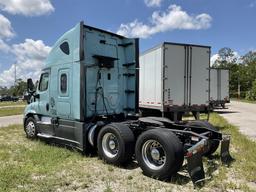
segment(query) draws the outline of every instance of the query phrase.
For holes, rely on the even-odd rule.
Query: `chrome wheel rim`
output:
[[[34,136],[36,131],[34,122],[33,121],[29,121],[26,127],[26,131],[28,136],[33,137]]]
[[[149,140],[145,142],[142,147],[142,156],[143,160],[148,167],[153,170],[159,170],[164,167],[164,166],[166,162],[166,153],[163,147],[158,141],[154,140]]]
[[[103,137],[102,142],[102,148],[105,155],[110,158],[113,158],[117,156],[119,148],[119,146],[117,138],[114,134],[110,133],[106,133]]]

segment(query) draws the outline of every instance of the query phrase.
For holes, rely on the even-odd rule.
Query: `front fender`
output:
[[[25,122],[27,118],[32,116],[36,118],[37,119],[36,117],[39,117],[37,116],[38,112],[38,103],[36,102],[32,102],[34,103],[29,103],[31,104],[27,105],[24,111],[23,120],[24,126],[25,124]]]

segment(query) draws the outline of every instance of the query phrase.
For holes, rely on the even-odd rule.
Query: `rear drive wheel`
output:
[[[113,124],[110,124],[103,127],[99,133],[97,141],[97,145],[99,157],[106,161],[107,163],[111,163],[117,165],[124,164],[131,160],[134,150],[134,137],[133,133],[128,126],[123,124],[117,123]]]
[[[29,117],[25,122],[25,126],[24,128],[27,138],[34,139],[37,137],[37,126],[36,122],[33,117]]]
[[[213,125],[206,121],[192,121],[187,123],[188,126],[196,126],[202,128],[207,128],[212,131],[218,132],[218,131]],[[219,141],[217,140],[209,140],[210,144],[209,152],[208,150],[205,154],[203,155],[208,156],[214,153],[217,149],[219,145]]]
[[[143,171],[144,174],[151,177],[162,180],[165,180],[170,178],[179,170],[183,163],[184,157],[183,151],[183,147],[180,141],[175,134],[169,131],[162,129],[154,129],[145,132],[140,135],[136,143],[135,151],[137,160],[139,165]]]

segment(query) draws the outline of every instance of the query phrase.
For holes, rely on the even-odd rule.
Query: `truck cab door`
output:
[[[42,74],[41,75],[40,79],[37,94],[38,92],[38,109],[39,109],[38,113],[41,117],[39,121],[37,122],[38,126],[38,132],[42,134],[50,135],[54,135],[55,134],[54,127],[51,122],[50,111],[49,97],[50,93],[50,70],[44,70]]]
[[[49,95],[50,77],[50,70],[46,70],[48,71],[43,71],[43,73],[41,75],[38,88],[38,93],[39,97],[38,100],[39,110],[39,114],[43,116],[49,116]]]

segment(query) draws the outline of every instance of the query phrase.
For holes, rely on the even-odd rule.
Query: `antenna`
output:
[[[17,82],[16,69],[16,62],[14,65],[14,86],[15,86]]]

